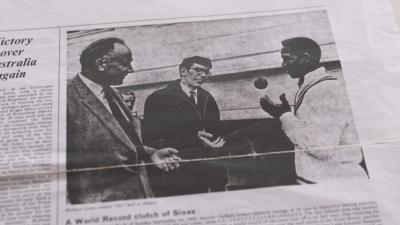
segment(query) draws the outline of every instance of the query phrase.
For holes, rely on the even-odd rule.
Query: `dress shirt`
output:
[[[183,92],[190,98],[191,94],[191,92],[194,92],[194,97],[196,105],[198,101],[197,96],[197,88],[193,90],[189,88],[189,87],[185,85],[180,82],[180,86],[181,86]]]

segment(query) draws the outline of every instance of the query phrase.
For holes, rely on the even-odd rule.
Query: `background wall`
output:
[[[121,37],[133,50],[133,65],[136,72],[125,77],[123,88],[127,88],[135,91],[137,98],[134,110],[141,117],[146,97],[155,90],[164,87],[169,82],[179,78],[178,67],[183,58],[195,55],[210,57],[213,62],[213,78],[203,86],[216,98],[221,111],[222,120],[230,120],[264,118],[268,116],[259,108],[259,98],[268,93],[275,101],[282,92],[286,92],[290,102],[293,102],[293,96],[297,89],[296,80],[291,79],[280,67],[281,61],[280,55],[281,41],[288,38],[299,36],[305,36],[314,39],[321,45],[323,53],[322,60],[330,65],[330,72],[341,79],[341,70],[333,36],[326,11],[318,11],[258,17],[196,22],[190,22],[92,30],[74,31],[69,32],[68,41],[68,79],[72,78],[80,70],[79,57],[81,50],[95,40],[105,37]],[[267,90],[258,90],[253,87],[253,81],[258,76],[266,76],[270,84]]]

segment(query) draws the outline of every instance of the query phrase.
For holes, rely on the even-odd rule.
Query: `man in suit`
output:
[[[221,148],[225,143],[224,139],[217,137],[218,131],[218,124],[220,120],[220,115],[218,107],[213,97],[205,90],[200,86],[210,77],[212,65],[210,59],[198,56],[185,58],[179,66],[180,79],[173,82],[166,87],[151,94],[146,100],[144,110],[143,133],[144,131],[144,142],[153,147],[172,147],[178,149],[183,159],[200,159],[210,157],[216,152],[216,149]],[[201,193],[212,191],[221,191],[225,189],[226,179],[225,168],[214,161],[204,161],[181,163],[181,167],[177,170],[162,173],[155,171],[151,173],[150,177],[156,196],[162,196]]]
[[[73,204],[110,201],[150,197],[152,193],[147,181],[144,169],[140,165],[142,160],[150,161],[156,164],[157,167],[166,171],[177,168],[177,159],[174,155],[178,152],[174,149],[168,148],[158,150],[142,145],[141,138],[138,134],[139,128],[126,105],[117,90],[110,86],[115,85],[121,85],[126,75],[133,72],[132,63],[132,52],[123,40],[115,38],[107,38],[95,41],[85,48],[80,56],[81,72],[68,83],[67,90],[67,181],[68,200]]]
[[[282,51],[281,49],[282,66],[293,79],[298,79],[299,88],[295,96],[294,109],[292,110],[283,93],[280,97],[281,104],[275,104],[266,96],[260,100],[262,108],[268,113],[281,121],[283,130],[295,147],[295,167],[299,183],[313,183],[348,178],[367,178],[366,170],[362,166],[363,157],[353,120],[350,106],[344,88],[338,80],[327,73],[320,63],[321,55],[321,48],[314,40],[303,37],[297,37],[282,41]]]

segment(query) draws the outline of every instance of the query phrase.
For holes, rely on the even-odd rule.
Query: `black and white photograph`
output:
[[[290,185],[303,185],[350,179],[369,179],[368,171],[353,118],[350,102],[346,90],[345,78],[352,75],[343,72],[327,11],[323,9],[258,16],[244,16],[211,20],[183,19],[179,22],[73,30],[67,32],[67,203],[79,204],[212,193]]]

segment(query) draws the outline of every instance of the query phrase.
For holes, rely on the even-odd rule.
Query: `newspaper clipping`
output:
[[[256,0],[253,4],[237,1],[231,6],[205,1],[199,12],[194,14],[195,0],[164,7],[167,2],[150,1],[148,6],[133,2],[127,5],[110,3],[58,6],[60,11],[77,10],[58,17],[50,13],[47,21],[38,26],[30,24],[0,27],[0,136],[0,225],[98,225],[351,225],[399,225],[400,194],[397,190],[400,172],[399,148],[400,108],[397,101],[400,52],[399,31],[394,22],[389,1],[381,5],[371,0],[348,2],[342,0],[332,3],[320,0],[294,2],[287,0],[277,2]],[[113,6],[121,15],[106,14]],[[89,17],[88,10],[103,12]],[[128,9],[136,4],[137,8],[137,15]],[[151,12],[151,17],[141,18]]]

